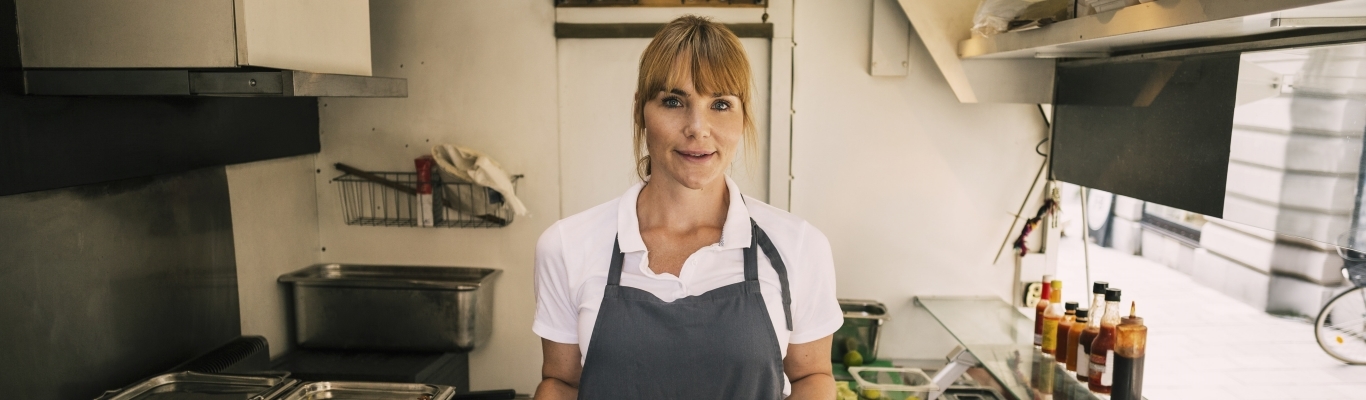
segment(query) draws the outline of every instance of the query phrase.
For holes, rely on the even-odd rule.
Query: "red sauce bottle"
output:
[[[1101,318],[1090,318],[1088,323],[1079,337],[1079,342],[1082,347],[1081,352],[1078,356],[1077,371],[1077,377],[1080,382],[1088,382],[1090,377],[1091,360],[1090,355],[1095,338],[1099,335]]]
[[[1101,321],[1100,331],[1093,342],[1089,352],[1091,361],[1089,370],[1088,387],[1091,391],[1101,394],[1110,394],[1114,376],[1114,350],[1116,335],[1116,328],[1120,321],[1118,313],[1118,304],[1120,300],[1120,289],[1110,288],[1106,292],[1106,299],[1105,313]]]
[[[1093,297],[1089,310],[1089,321],[1079,339],[1083,351],[1078,355],[1077,368],[1077,379],[1081,382],[1089,381],[1090,356],[1091,346],[1100,331],[1100,323],[1104,314],[1104,297],[1109,282],[1097,281],[1093,283]]]
[[[1064,305],[1065,312],[1057,327],[1057,331],[1056,346],[1054,354],[1056,361],[1060,363],[1066,364],[1070,353],[1075,352],[1074,348],[1068,346],[1069,333],[1075,322],[1076,309],[1078,308],[1078,302],[1066,302]]]
[[[1086,328],[1089,321],[1089,309],[1080,308],[1075,311],[1076,315],[1075,321],[1071,326],[1068,334],[1066,367],[1068,371],[1074,372],[1078,371],[1079,360],[1083,368],[1089,367],[1089,353],[1086,353],[1081,341],[1081,335]],[[1083,382],[1087,371],[1083,370],[1080,374],[1077,375],[1078,379]]]

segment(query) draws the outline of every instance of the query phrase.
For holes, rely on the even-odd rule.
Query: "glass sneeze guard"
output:
[[[1086,386],[1067,373],[1065,367],[1042,354],[1033,344],[1034,321],[1009,304],[997,298],[963,297],[915,297],[916,304],[924,308],[957,340],[980,361],[988,372],[1017,399],[1070,399],[1101,400],[1099,396],[1089,391]]]

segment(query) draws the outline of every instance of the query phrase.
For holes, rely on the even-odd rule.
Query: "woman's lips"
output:
[[[708,161],[716,155],[715,151],[708,152],[696,151],[690,151],[676,150],[675,153],[681,156],[685,160],[696,162],[704,162]]]

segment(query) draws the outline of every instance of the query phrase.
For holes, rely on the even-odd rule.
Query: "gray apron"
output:
[[[752,242],[744,251],[744,281],[712,290],[703,294],[665,302],[646,291],[619,285],[624,256],[615,241],[608,279],[579,383],[579,400],[660,399],[715,399],[782,400],[784,383],[782,354],[761,292],[758,277],[757,247],[762,249],[780,278],[787,329],[792,329],[788,282],[784,264],[768,237],[751,218]]]

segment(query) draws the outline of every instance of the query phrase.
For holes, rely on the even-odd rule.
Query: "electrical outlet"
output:
[[[1024,307],[1028,308],[1032,308],[1036,307],[1042,296],[1042,282],[1023,282],[1024,288],[1023,292],[1024,294],[1021,300]]]

